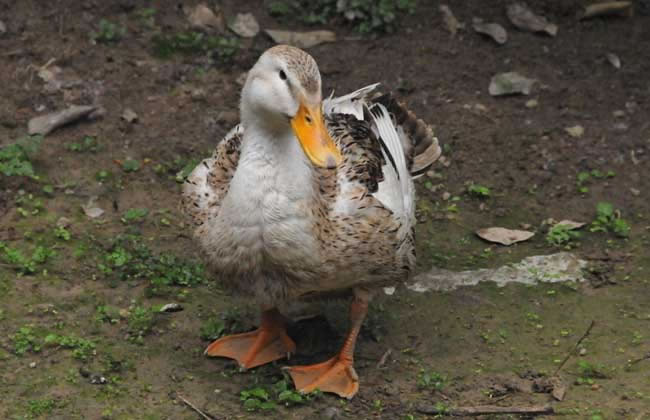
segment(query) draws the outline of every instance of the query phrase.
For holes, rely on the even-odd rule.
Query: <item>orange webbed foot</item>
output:
[[[292,339],[287,335],[284,323],[284,318],[276,311],[265,311],[262,315],[262,322],[260,327],[255,331],[223,337],[211,343],[203,353],[210,356],[218,356],[236,359],[242,369],[249,369],[280,359],[289,357],[291,353],[295,352],[296,346]]]
[[[291,376],[297,390],[302,393],[307,393],[312,392],[317,389],[323,392],[327,392],[334,393],[344,398],[350,399],[354,397],[358,391],[359,387],[359,380],[351,361],[346,360],[337,356],[324,362],[312,365],[302,366],[294,366],[285,368]]]

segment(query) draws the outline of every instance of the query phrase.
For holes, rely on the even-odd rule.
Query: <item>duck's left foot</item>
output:
[[[291,376],[297,390],[302,393],[308,393],[317,389],[324,392],[334,393],[344,398],[351,399],[358,392],[359,386],[359,381],[358,376],[355,371],[351,360],[346,360],[338,355],[327,361],[313,365],[303,366],[294,366],[285,368]]]

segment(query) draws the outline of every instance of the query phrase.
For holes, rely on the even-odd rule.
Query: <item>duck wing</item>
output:
[[[181,206],[196,226],[201,225],[212,215],[216,215],[222,202],[228,191],[231,180],[236,170],[239,161],[241,144],[243,133],[243,127],[239,124],[231,130],[217,146],[212,156],[200,162],[188,177],[183,186]]]

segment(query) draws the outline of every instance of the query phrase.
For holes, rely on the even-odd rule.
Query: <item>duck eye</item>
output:
[[[305,119],[308,124],[311,124],[312,123],[312,119],[311,116],[307,115],[306,117],[305,115]]]
[[[280,70],[279,75],[279,77],[283,80],[287,80],[287,76],[285,72],[282,70]]]

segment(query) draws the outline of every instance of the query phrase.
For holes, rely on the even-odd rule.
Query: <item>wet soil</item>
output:
[[[485,405],[522,406],[550,404],[566,418],[650,418],[650,313],[650,113],[650,16],[576,21],[580,1],[535,1],[535,10],[560,26],[557,38],[521,32],[506,23],[505,2],[451,2],[450,8],[467,27],[451,37],[434,2],[420,1],[415,14],[404,18],[394,34],[363,38],[344,25],[331,26],[341,41],[309,49],[321,68],[325,92],[344,93],[377,81],[396,92],[419,116],[434,125],[446,158],[418,182],[418,271],[435,266],[455,270],[497,266],[565,249],[546,243],[545,219],[593,221],[598,202],[609,202],[632,227],[628,238],[587,229],[567,246],[592,264],[591,281],[583,284],[480,286],[443,293],[416,293],[403,288],[375,300],[359,340],[356,365],[362,389],[351,402],[324,394],[292,408],[280,403],[271,411],[247,411],[240,391],[270,387],[282,380],[282,362],[240,373],[231,361],[204,358],[201,326],[225,319],[228,330],[244,331],[257,325],[256,309],[247,302],[230,298],[209,280],[196,286],[176,285],[152,294],[148,278],[117,280],[99,269],[117,235],[133,234],[153,252],[171,254],[183,261],[195,261],[196,252],[178,208],[180,188],[175,175],[194,159],[204,158],[237,120],[239,77],[272,42],[263,35],[242,42],[232,63],[222,64],[202,54],[157,58],[151,53],[154,33],[186,30],[186,20],[178,2],[156,1],[153,27],[143,20],[139,1],[14,2],[0,0],[0,18],[8,28],[0,38],[0,146],[24,137],[29,118],[73,104],[101,104],[107,112],[100,119],[72,124],[47,136],[33,162],[38,178],[0,177],[0,241],[29,255],[38,244],[53,249],[57,254],[31,274],[21,275],[4,259],[0,266],[0,418],[194,419],[199,415],[182,402],[181,396],[214,418],[373,418],[400,419],[427,418],[417,408],[438,403],[448,407]],[[299,348],[289,364],[323,361],[335,352],[345,332],[345,302],[333,301],[308,309],[323,316],[305,318],[290,326]],[[18,331],[27,326],[40,344],[48,334],[70,335],[93,341],[96,349],[83,360],[60,344],[16,355]],[[490,97],[487,88],[492,75],[513,70],[539,81],[530,96]],[[481,241],[472,232],[487,225],[537,230],[532,240],[506,248]],[[507,384],[553,376],[567,354],[571,355],[558,374],[568,390],[563,401],[555,401],[548,392],[525,392]],[[257,1],[222,1],[223,13],[253,12],[263,28],[307,29],[300,23],[277,23]],[[179,301],[184,311],[155,315],[143,337],[134,337],[130,324],[137,309]],[[503,24],[509,31],[509,43],[499,47],[469,29],[474,15]],[[90,38],[102,18],[128,28],[121,42],[91,44]],[[71,84],[49,90],[36,73],[53,58]],[[93,195],[106,214],[89,220],[80,209]],[[52,235],[59,218],[69,218],[69,240]],[[124,219],[127,209],[148,208],[148,215],[136,223]],[[97,139],[98,150],[70,150],[86,136]],[[489,187],[490,197],[479,198],[467,193],[470,183]],[[138,113],[138,122],[130,123],[120,117],[127,107]],[[126,173],[122,166],[129,158],[140,162],[140,170]],[[582,137],[571,137],[564,128],[579,125],[585,128]],[[607,61],[606,53],[616,53],[623,65],[617,70]],[[574,346],[594,320],[594,326],[575,352]],[[115,316],[102,316],[101,306],[116,308]],[[592,174],[580,184],[579,173]]]

